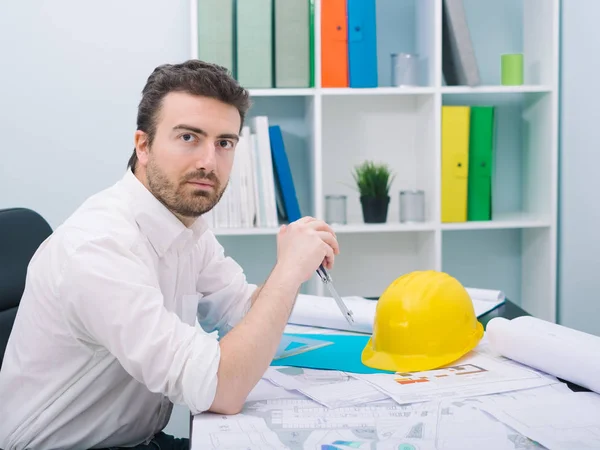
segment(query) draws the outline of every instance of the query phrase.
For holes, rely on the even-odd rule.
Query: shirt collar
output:
[[[136,221],[142,232],[148,239],[160,257],[164,255],[172,246],[178,250],[183,249],[192,237],[196,242],[208,227],[205,220],[202,216],[197,218],[190,228],[186,227],[178,218],[155,197],[133,173],[129,168],[125,174],[121,181],[121,186],[129,195],[131,199],[131,207]]]

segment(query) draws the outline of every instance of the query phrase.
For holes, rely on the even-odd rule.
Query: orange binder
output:
[[[347,11],[346,0],[327,0],[322,2],[321,19],[321,87],[349,87],[348,54]]]

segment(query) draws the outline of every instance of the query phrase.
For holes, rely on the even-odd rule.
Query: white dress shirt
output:
[[[188,229],[155,198],[128,169],[123,179],[108,189],[90,198],[40,246],[29,266],[25,288],[0,373],[0,447],[6,450],[32,448],[37,449],[86,448],[135,445],[146,441],[167,425],[173,403],[186,404],[194,414],[207,410],[213,402],[216,391],[220,349],[214,330],[222,337],[247,313],[255,286],[248,283],[241,268],[227,256],[201,217]]]

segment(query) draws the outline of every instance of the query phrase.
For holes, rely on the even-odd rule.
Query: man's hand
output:
[[[287,226],[283,226],[277,238],[277,262],[271,274],[257,294],[251,309],[238,325],[231,330],[220,342],[221,357],[218,372],[217,392],[210,410],[217,413],[234,414],[240,411],[248,395],[265,372],[272,360],[291,312],[301,284],[311,278],[322,262],[328,270],[333,266],[334,258],[339,252],[338,242],[331,228],[323,222],[310,217],[305,217]]]
[[[305,217],[299,220],[281,228],[277,238],[277,266],[287,273],[295,274],[300,284],[309,280],[322,262],[328,270],[333,267],[335,255],[339,254],[339,246],[335,234],[329,225],[322,221],[309,217]]]

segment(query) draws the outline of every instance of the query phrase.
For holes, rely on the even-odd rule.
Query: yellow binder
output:
[[[441,175],[441,221],[445,223],[452,222],[467,222],[467,214],[468,173],[469,153],[470,106],[442,106],[442,153],[441,158],[442,162]]]

